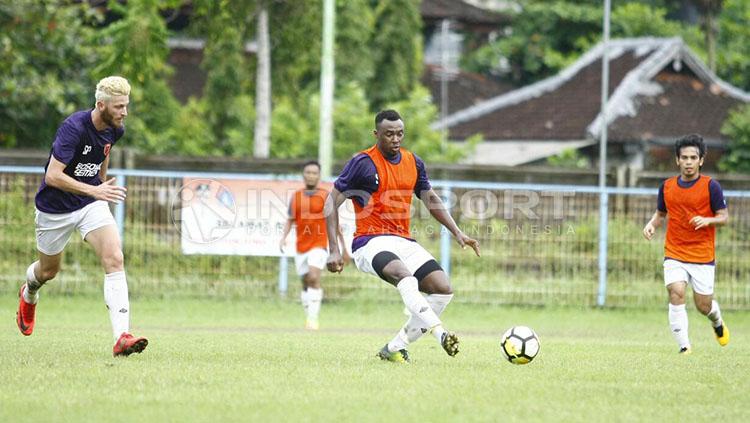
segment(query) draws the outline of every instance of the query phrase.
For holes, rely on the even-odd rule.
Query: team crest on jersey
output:
[[[89,145],[85,145],[83,150],[82,155],[87,155],[92,149],[93,148]]]
[[[104,147],[104,156],[108,156],[109,152],[110,152],[111,144],[106,144]]]

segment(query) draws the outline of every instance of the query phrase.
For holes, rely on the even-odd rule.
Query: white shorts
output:
[[[67,244],[73,231],[77,229],[83,240],[89,232],[104,226],[116,224],[107,202],[99,200],[92,203],[78,210],[68,213],[57,214],[42,212],[37,209],[35,219],[36,227],[37,249],[42,253],[48,255],[55,255],[61,253]]]
[[[309,272],[311,267],[317,268],[321,270],[325,269],[328,256],[327,250],[322,248],[314,248],[304,253],[297,253],[295,256],[295,264],[298,276],[303,276]]]
[[[395,254],[406,266],[409,271],[412,275],[423,265],[429,261],[434,259],[432,255],[416,242],[397,236],[387,235],[383,235],[372,238],[365,246],[360,248],[353,253],[352,257],[357,267],[360,271],[380,277],[376,271],[372,268],[372,260],[378,253],[386,251]]]
[[[714,290],[715,270],[715,265],[685,263],[671,259],[664,260],[664,275],[665,287],[676,282],[686,282],[692,285],[693,291],[699,294],[706,295],[712,295]]]

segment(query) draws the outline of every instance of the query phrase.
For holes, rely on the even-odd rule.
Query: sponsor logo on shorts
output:
[[[78,177],[93,177],[97,175],[100,169],[101,164],[88,163],[79,163],[76,167],[74,171],[74,175]]]

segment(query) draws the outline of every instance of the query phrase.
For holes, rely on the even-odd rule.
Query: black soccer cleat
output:
[[[459,353],[459,342],[458,338],[455,333],[449,332],[444,332],[441,338],[441,345],[447,354],[452,357]]]

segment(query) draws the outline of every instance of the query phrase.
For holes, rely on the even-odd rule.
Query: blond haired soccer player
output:
[[[36,321],[35,317],[40,288],[59,273],[63,251],[73,232],[78,231],[83,239],[90,244],[99,257],[104,271],[104,299],[109,312],[114,338],[113,356],[124,356],[142,352],[148,343],[147,339],[132,336],[129,332],[129,315],[130,309],[120,236],[108,204],[124,201],[126,197],[126,188],[114,185],[115,178],[106,179],[111,148],[124,134],[124,121],[128,114],[130,87],[127,79],[117,76],[103,78],[96,86],[94,108],[73,113],[58,127],[41,185],[35,198],[36,212],[36,232],[38,259],[27,268],[26,281],[20,288],[16,325],[24,336],[32,335]]]
[[[311,330],[319,330],[319,314],[323,297],[323,290],[320,283],[322,271],[325,267],[328,256],[328,238],[324,213],[324,206],[329,192],[319,187],[320,179],[320,164],[316,161],[308,161],[303,166],[303,178],[305,187],[296,191],[290,201],[288,218],[284,227],[280,243],[280,248],[283,252],[286,239],[291,230],[292,226],[296,226],[296,245],[295,266],[303,285],[300,295],[301,302],[306,314],[305,328]],[[343,235],[339,229],[337,236],[343,247],[344,243]]]
[[[670,328],[682,354],[690,354],[691,348],[688,333],[688,320],[685,302],[686,287],[689,283],[692,287],[696,308],[710,320],[717,340],[722,347],[729,343],[729,330],[723,321],[718,303],[713,299],[715,268],[715,227],[727,224],[728,212],[722,189],[718,181],[699,173],[707,150],[701,135],[692,134],[678,139],[675,145],[676,163],[680,171],[679,175],[665,180],[659,188],[656,211],[643,230],[644,238],[651,240],[656,230],[668,215],[665,245],[664,278],[669,297],[669,307],[668,316]]]
[[[397,362],[409,362],[407,347],[427,332],[431,332],[449,356],[454,356],[459,352],[458,337],[444,328],[439,316],[453,298],[453,291],[447,275],[433,257],[410,236],[410,210],[413,195],[417,195],[427,207],[433,217],[452,233],[463,248],[470,246],[479,257],[479,243],[466,235],[459,229],[438,196],[431,187],[423,161],[413,153],[401,147],[405,131],[401,116],[394,110],[385,110],[376,114],[374,135],[377,141],[374,146],[361,152],[349,161],[335,183],[326,205],[326,214],[330,253],[327,265],[330,272],[340,272],[344,263],[337,244],[330,241],[338,226],[338,208],[346,198],[351,198],[355,207],[356,230],[352,246],[352,255],[358,270],[377,276],[396,287],[411,316],[393,339],[376,354],[382,359]]]

